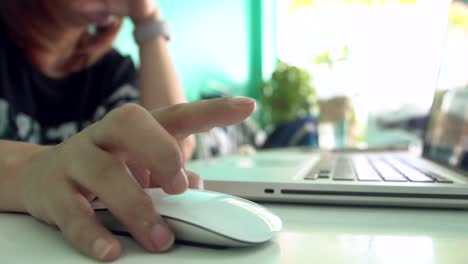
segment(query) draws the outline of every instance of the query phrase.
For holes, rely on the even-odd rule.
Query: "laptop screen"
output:
[[[424,156],[446,166],[468,172],[468,4],[464,1],[453,1],[450,8],[448,24],[445,45],[443,52],[438,84],[430,114],[428,126],[424,139]]]

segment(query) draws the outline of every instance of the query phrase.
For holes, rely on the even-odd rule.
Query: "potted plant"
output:
[[[276,135],[283,138],[288,138],[293,140],[295,133],[305,128],[302,126],[308,124],[307,130],[302,132],[312,133],[313,128],[309,122],[317,122],[318,106],[318,101],[313,83],[311,75],[305,70],[294,66],[289,65],[283,62],[279,62],[276,69],[271,75],[271,79],[261,84],[260,89],[261,119],[265,129],[271,132],[270,136]],[[275,147],[285,145],[290,145],[283,140],[282,143],[273,144]],[[287,130],[290,135],[285,135]],[[314,132],[316,139],[316,130]],[[266,144],[268,146],[268,139]]]

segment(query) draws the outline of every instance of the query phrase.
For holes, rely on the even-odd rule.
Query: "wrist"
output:
[[[163,18],[162,17],[158,9],[156,7],[155,9],[143,15],[139,16],[135,16],[131,17],[131,19],[135,27],[137,27],[149,22],[154,21],[159,21]]]
[[[133,33],[135,41],[138,45],[145,43],[149,40],[159,39],[163,39],[169,42],[171,34],[170,29],[168,24],[166,20],[161,20],[160,15],[155,14],[151,17],[141,21],[137,24],[135,24],[135,28]]]
[[[21,182],[21,175],[28,166],[30,160],[34,157],[36,152],[49,148],[48,146],[44,146],[15,142],[10,145],[17,144],[15,147],[5,146],[8,153],[11,153],[7,156],[1,157],[0,166],[2,173],[0,173],[0,211],[4,211],[25,212],[26,210],[22,198],[23,189],[24,185]]]

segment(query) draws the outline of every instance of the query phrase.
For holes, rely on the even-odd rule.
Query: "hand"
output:
[[[191,159],[196,149],[196,139],[194,135],[191,136],[186,138],[180,141],[179,142],[179,146],[183,154],[185,160],[187,161]]]
[[[238,123],[251,114],[255,106],[253,100],[241,98],[200,101],[196,103],[176,105],[150,112],[135,104],[128,104],[112,111],[101,120],[59,145],[40,149],[30,155],[16,176],[19,199],[24,211],[45,222],[57,226],[71,243],[84,254],[103,261],[115,260],[120,254],[121,246],[118,240],[99,223],[90,204],[90,200],[97,196],[143,247],[152,252],[161,252],[166,250],[173,244],[174,236],[165,222],[155,210],[150,199],[140,186],[161,187],[169,194],[185,192],[189,181],[183,166],[183,157],[176,141],[198,132],[205,131],[215,126],[224,126]]]
[[[71,1],[62,1],[63,9],[68,11],[68,19],[72,19],[77,21],[81,21],[86,24],[104,24],[109,22],[114,17],[123,17],[127,16],[131,18],[134,23],[138,23],[152,17],[152,16],[159,15],[157,7],[154,0],[75,0]]]

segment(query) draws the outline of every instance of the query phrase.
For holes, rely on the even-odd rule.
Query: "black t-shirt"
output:
[[[114,108],[128,102],[137,102],[139,98],[139,93],[136,87],[137,74],[132,60],[121,55],[113,49],[94,65],[63,79],[52,79],[39,72],[30,65],[19,48],[10,39],[3,26],[0,22],[0,139],[24,141],[40,144],[54,144],[59,143],[100,119],[107,113]]]

